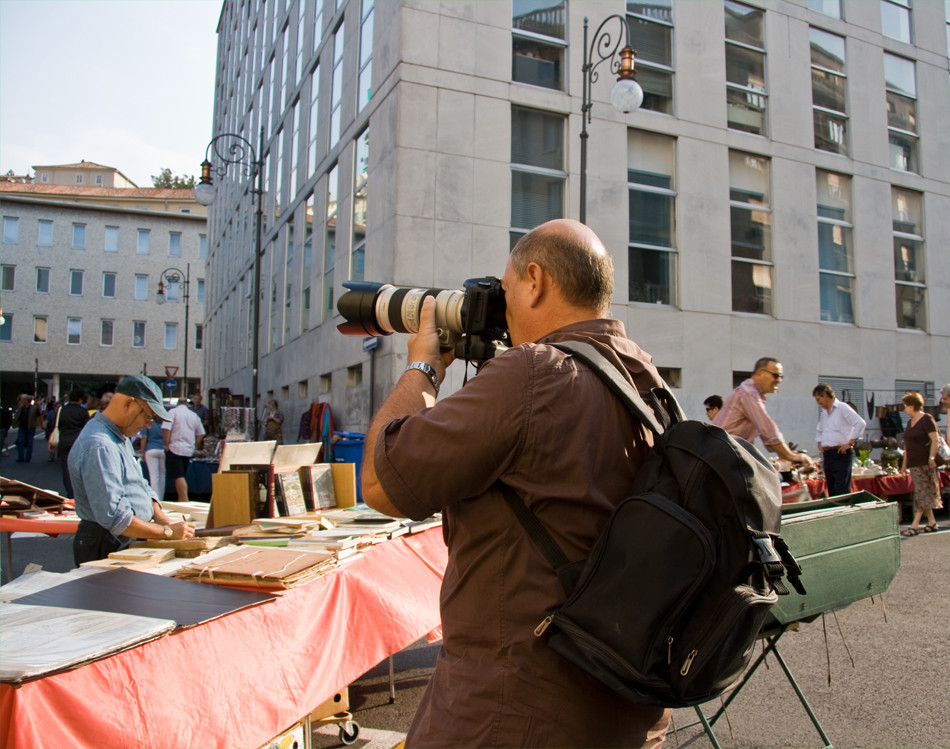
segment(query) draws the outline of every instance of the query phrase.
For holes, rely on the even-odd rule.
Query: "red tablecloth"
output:
[[[13,686],[0,683],[0,735],[3,747],[198,748],[260,747],[377,664],[439,626],[439,591],[447,556],[439,527],[420,534],[403,537],[378,545],[333,573],[304,586],[288,590],[272,603],[239,611],[64,673]]]
[[[51,516],[47,519],[22,518],[6,515],[0,515],[0,532],[19,532],[42,533],[54,537],[60,534],[74,534],[78,528],[79,520],[77,516]]]
[[[913,493],[913,485],[909,474],[902,474],[872,477],[860,477],[852,479],[851,492],[865,491],[882,498],[896,495]],[[818,498],[826,492],[825,481],[821,480],[811,480],[804,482],[813,498]],[[950,470],[940,470],[938,475],[941,488],[950,487]]]

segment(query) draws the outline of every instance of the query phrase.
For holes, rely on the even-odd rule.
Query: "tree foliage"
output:
[[[153,187],[158,188],[187,189],[193,189],[195,186],[195,177],[192,175],[174,175],[170,168],[162,168],[160,175],[151,175]]]

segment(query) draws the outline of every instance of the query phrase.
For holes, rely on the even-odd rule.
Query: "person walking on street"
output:
[[[13,416],[13,425],[18,428],[16,440],[17,456],[16,462],[30,462],[32,458],[34,438],[40,411],[29,394],[21,394],[19,399],[17,408]]]
[[[282,413],[278,409],[278,405],[276,400],[269,400],[267,403],[267,412],[265,416],[264,429],[265,433],[264,440],[276,440],[278,445],[283,444],[283,436],[282,427],[284,420]]]
[[[622,322],[608,318],[613,282],[612,258],[593,231],[576,221],[561,219],[542,224],[521,238],[511,252],[502,281],[512,348],[481,365],[478,375],[457,392],[437,402],[438,390],[455,350],[440,350],[433,298],[424,299],[419,332],[408,341],[409,366],[370,424],[361,475],[365,503],[385,514],[420,519],[441,510],[449,554],[440,596],[444,640],[435,667],[404,744],[408,747],[490,746],[519,747],[661,747],[670,721],[670,710],[629,702],[552,650],[534,630],[546,614],[562,605],[566,597],[559,580],[507,506],[501,481],[518,494],[574,562],[585,558],[614,507],[622,501],[653,440],[596,373],[579,360],[547,344],[578,339],[595,345],[642,394],[663,383],[650,357],[626,337]]]
[[[828,497],[834,497],[849,493],[851,489],[852,461],[855,454],[854,448],[864,435],[866,423],[851,406],[837,399],[831,386],[825,383],[821,383],[813,389],[813,397],[820,407],[821,411],[816,431],[816,441],[821,455]]]
[[[69,454],[85,425],[90,419],[88,410],[84,404],[85,393],[80,389],[74,388],[68,396],[68,402],[61,406],[61,412],[59,418],[60,439],[57,450],[57,454],[61,464],[62,478],[66,497],[73,498],[74,494],[68,463]]]
[[[173,540],[194,537],[194,525],[184,522],[174,523],[164,511],[144,477],[130,439],[154,419],[166,420],[170,417],[162,405],[161,392],[153,381],[141,375],[132,375],[122,379],[106,410],[96,414],[73,445],[68,461],[74,489],[76,510],[80,523],[73,542],[75,564],[106,558],[111,553],[127,547],[133,538]]]
[[[188,406],[186,398],[182,397],[178,399],[178,405],[169,412],[169,420],[162,425],[164,442],[166,453],[166,474],[173,478],[179,502],[189,502],[186,474],[191,457],[202,442],[205,431],[200,419]]]
[[[925,513],[929,522],[924,528],[925,533],[939,530],[933,510],[942,508],[936,464],[936,458],[938,446],[938,432],[935,421],[931,415],[923,411],[924,399],[918,392],[909,392],[902,397],[902,403],[909,420],[904,432],[904,452],[901,471],[910,473],[914,489],[913,499],[914,507],[914,515],[910,527],[901,533],[905,536],[916,536],[920,531],[919,524]]]
[[[807,454],[790,450],[779,428],[766,411],[766,395],[777,392],[784,376],[782,362],[772,357],[762,357],[756,362],[752,375],[740,384],[727,398],[712,423],[732,435],[740,437],[751,443],[759,436],[766,448],[795,465],[813,466],[813,462]]]
[[[207,406],[203,406],[203,396],[199,393],[197,393],[192,396],[192,404],[190,407],[198,416],[202,423],[202,424],[206,431],[210,428],[211,413]]]

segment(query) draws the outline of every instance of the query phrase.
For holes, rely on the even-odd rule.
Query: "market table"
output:
[[[73,514],[64,515],[52,514],[38,518],[27,518],[10,515],[0,515],[0,533],[6,534],[5,539],[5,551],[3,565],[3,574],[4,582],[8,582],[7,578],[11,573],[13,568],[12,545],[12,534],[16,532],[45,534],[51,537],[56,537],[61,534],[75,534],[79,523],[79,518]]]
[[[881,498],[913,493],[913,484],[909,474],[853,477],[851,492],[866,491]],[[823,495],[827,489],[824,479],[804,481],[813,499]],[[950,487],[950,471],[945,469],[938,471],[939,482],[941,488]]]
[[[309,584],[283,591],[274,602],[238,611],[71,670],[16,685],[0,683],[0,737],[4,748],[64,747],[197,748],[261,747],[381,661],[439,627],[439,592],[447,555],[439,527],[376,545],[333,572]]]

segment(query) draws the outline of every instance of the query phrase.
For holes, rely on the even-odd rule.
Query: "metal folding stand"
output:
[[[765,659],[770,653],[774,655],[816,730],[824,743],[822,749],[833,749],[833,745],[823,729],[818,719],[777,647],[778,640],[789,629],[794,627],[790,625],[784,627],[775,634],[764,634],[763,638],[767,644],[763,651],[748,670],[738,684],[730,693],[721,706],[711,718],[707,718],[702,710],[702,705],[698,705],[694,708],[699,719],[696,723],[688,724],[685,728],[701,724],[714,749],[722,749],[716,737],[712,727],[725,713],[726,709],[742,690]]]

